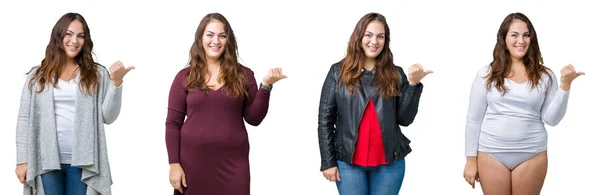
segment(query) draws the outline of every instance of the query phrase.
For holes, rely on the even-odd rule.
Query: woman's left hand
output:
[[[109,69],[111,81],[112,81],[113,85],[117,86],[117,87],[121,85],[122,82],[124,77],[130,70],[135,69],[135,67],[131,66],[130,66],[126,68],[125,67],[120,61],[117,61],[111,65]]]
[[[272,68],[274,69],[270,69],[268,74],[263,78],[262,84],[265,86],[269,86],[277,82],[282,79],[287,78],[287,76],[282,73],[282,69],[280,68]]]
[[[413,86],[418,84],[423,78],[429,74],[433,73],[434,72],[430,70],[424,71],[423,67],[419,64],[418,63],[413,65],[408,69],[408,76],[409,84]]]
[[[562,68],[561,71],[561,86],[560,86],[563,90],[568,91],[570,90],[571,83],[572,83],[574,79],[582,75],[586,75],[585,74],[584,72],[576,72],[575,68],[570,64]]]

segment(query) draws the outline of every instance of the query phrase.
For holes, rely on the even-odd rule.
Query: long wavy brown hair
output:
[[[232,29],[229,23],[225,17],[219,13],[210,13],[203,18],[200,23],[195,34],[195,40],[190,50],[190,60],[188,65],[191,69],[187,74],[186,89],[191,90],[199,89],[208,94],[208,88],[207,84],[210,73],[207,66],[207,62],[205,54],[205,49],[202,40],[206,26],[211,22],[219,22],[223,23],[226,36],[226,43],[224,51],[220,58],[220,74],[217,79],[219,83],[223,83],[224,91],[229,95],[237,98],[247,96],[246,88],[246,73],[242,65],[238,63],[237,52],[237,43]]]
[[[508,91],[504,84],[504,79],[508,77],[511,71],[511,55],[508,49],[505,41],[511,24],[517,19],[526,23],[529,31],[530,39],[530,43],[526,55],[522,58],[527,72],[528,78],[531,82],[531,89],[536,88],[542,78],[542,75],[545,74],[549,76],[551,85],[552,80],[549,73],[550,70],[544,66],[543,60],[538,43],[537,34],[530,20],[522,13],[517,12],[510,14],[505,18],[500,27],[497,36],[497,42],[494,49],[493,56],[494,60],[490,63],[491,69],[487,76],[486,86],[487,90],[491,90],[492,85],[500,92],[504,94]]]
[[[99,84],[99,74],[97,69],[97,65],[94,61],[92,56],[93,44],[87,23],[83,16],[77,13],[66,13],[61,17],[53,27],[49,43],[46,48],[45,57],[29,82],[29,88],[31,91],[35,84],[39,85],[38,93],[44,91],[46,85],[51,83],[56,89],[58,80],[63,70],[68,58],[63,45],[63,40],[67,33],[68,27],[70,23],[76,20],[81,22],[83,27],[84,39],[83,48],[73,60],[79,65],[80,76],[79,87],[84,94],[91,95],[95,94],[96,91]]]
[[[360,85],[360,76],[365,63],[367,59],[362,46],[362,38],[363,38],[368,24],[374,21],[382,23],[385,30],[385,39],[382,51],[375,59],[375,77],[373,82],[379,84],[376,88],[386,100],[396,96],[400,96],[400,75],[393,63],[393,55],[389,47],[390,39],[390,31],[385,17],[378,13],[368,13],[361,18],[356,25],[348,43],[346,57],[342,60],[339,75],[340,79],[338,85],[342,86],[344,83],[352,96]]]

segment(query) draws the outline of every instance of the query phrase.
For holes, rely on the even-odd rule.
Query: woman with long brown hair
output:
[[[53,28],[50,41],[46,49],[46,54],[40,65],[33,67],[27,74],[27,78],[22,90],[16,135],[17,161],[16,174],[21,183],[25,185],[23,194],[52,195],[111,194],[110,186],[112,182],[107,155],[107,149],[103,124],[110,124],[116,120],[120,112],[123,77],[135,67],[126,67],[120,62],[116,62],[108,69],[94,61],[92,57],[93,45],[86,20],[79,13],[67,13],[60,18]]]
[[[561,121],[566,112],[571,83],[577,77],[585,73],[576,71],[572,65],[565,66],[561,71],[561,77],[559,81],[553,72],[544,65],[539,46],[536,32],[530,20],[523,13],[510,13],[504,20],[500,26],[497,36],[497,41],[493,54],[493,61],[479,70],[472,84],[467,120],[465,137],[466,145],[465,149],[467,161],[464,170],[464,178],[474,189],[475,181],[479,181],[485,195],[528,194],[540,194],[546,175],[548,162],[547,151],[547,134],[544,123],[554,127]]]
[[[202,19],[197,29],[194,42],[190,50],[190,58],[189,66],[180,71],[175,77],[170,90],[166,123],[166,144],[170,169],[170,182],[174,189],[174,194],[208,195],[219,194],[250,195],[249,148],[249,143],[244,121],[253,126],[258,126],[267,114],[269,103],[270,92],[274,83],[286,77],[279,68],[271,69],[263,79],[261,85],[257,86],[253,71],[237,62],[237,43],[232,29],[226,18],[218,13],[209,13]]]
[[[420,81],[432,71],[424,71],[421,65],[416,64],[408,68],[408,78],[402,68],[394,65],[392,53],[389,46],[390,42],[390,31],[384,16],[378,13],[368,13],[359,20],[351,36],[348,44],[346,56],[339,62],[332,65],[323,85],[319,107],[318,128],[318,135],[321,157],[321,170],[325,178],[330,181],[335,181],[340,194],[356,194],[397,195],[401,187],[404,176],[405,166],[404,157],[412,151],[409,146],[410,140],[404,136],[399,126],[408,126],[413,122],[418,110],[418,106],[423,86]]]

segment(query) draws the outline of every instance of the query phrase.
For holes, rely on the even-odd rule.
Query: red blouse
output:
[[[353,164],[361,166],[377,166],[387,164],[385,157],[381,130],[375,108],[372,99],[369,99],[369,101],[363,115],[358,131],[358,136],[355,148],[353,159]]]

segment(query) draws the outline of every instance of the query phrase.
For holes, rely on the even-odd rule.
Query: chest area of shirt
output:
[[[534,105],[541,105],[545,99],[546,95],[547,88],[541,84],[533,88],[530,82],[518,83],[507,79],[505,82],[505,86],[507,91],[504,95],[494,87],[492,88],[491,92],[488,92],[487,95],[488,104],[492,105],[495,104],[503,104],[519,106]]]
[[[53,88],[53,96],[55,103],[73,103],[76,101],[77,91],[78,84],[72,81],[68,82],[63,80],[59,80],[58,84],[56,88]]]
[[[245,99],[247,98],[243,97],[236,98],[231,95],[222,87],[216,90],[208,89],[207,92],[201,91],[199,90],[189,91],[186,97],[186,101],[188,109],[221,109],[226,110],[230,109],[237,110],[243,107]]]

